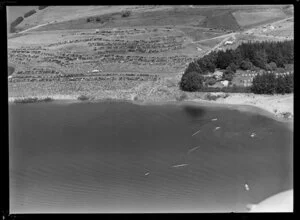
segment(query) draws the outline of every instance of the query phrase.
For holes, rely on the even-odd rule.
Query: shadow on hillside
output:
[[[15,70],[15,68],[11,66],[8,66],[8,76],[10,76]]]

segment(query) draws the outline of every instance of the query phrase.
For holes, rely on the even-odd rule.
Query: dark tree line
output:
[[[85,20],[89,23],[90,22],[104,23],[110,20],[110,17],[105,15],[103,16],[99,16],[89,17]]]
[[[293,74],[276,76],[274,74],[270,73],[264,73],[266,74],[258,75],[253,79],[253,83],[250,89],[253,93],[260,94],[273,94],[277,93],[282,94],[289,93],[293,92],[294,86],[294,78]]]
[[[285,64],[290,64],[294,62],[294,40],[288,40],[290,41],[276,42],[263,42],[245,43],[240,45],[237,49],[240,50],[242,59],[248,58],[254,65],[262,69],[267,70],[267,65],[272,63],[279,67],[283,68]]]
[[[21,16],[16,18],[10,25],[10,33],[14,33],[16,30],[16,26],[20,24],[24,19],[25,18],[26,18],[36,13],[36,10],[31,10],[29,11],[24,14],[24,18]],[[39,10],[41,10],[49,6],[39,6],[39,8],[38,6]]]
[[[11,23],[10,28],[10,33],[14,33],[15,31],[15,27],[19,24],[24,20],[24,18],[20,16],[20,17],[17,18]]]
[[[245,70],[251,69],[255,67],[266,70],[274,70],[279,67],[284,68],[284,64],[293,64],[294,60],[294,40],[288,40],[290,41],[276,42],[253,42],[243,43],[234,50],[230,49],[225,51],[212,52],[209,54],[201,58],[190,63],[186,70],[187,72],[194,71],[198,72],[201,74],[205,74],[208,72],[214,72],[216,68],[225,69],[229,66],[236,66],[235,70],[239,68]]]
[[[248,70],[252,70],[259,69],[277,71],[282,72],[282,71],[286,64],[294,64],[294,40],[288,40],[290,41],[274,42],[270,42],[266,41],[262,42],[253,42],[243,43],[233,50],[220,51],[216,52],[214,51],[207,55],[199,59],[195,60],[189,64],[185,71],[181,81],[181,86],[182,84],[186,85],[180,88],[186,91],[195,91],[194,82],[190,82],[196,73],[197,74],[202,75],[210,72],[214,72],[216,68],[222,69],[226,70],[224,72],[223,79],[231,81],[237,69]],[[193,74],[188,74],[193,71]],[[193,86],[189,86],[190,83]]]
[[[204,79],[202,75],[201,75],[197,72],[193,72],[187,72],[183,75],[181,80],[180,83],[180,88],[184,91],[199,91],[203,86]]]
[[[24,18],[26,18],[36,13],[36,11],[35,10],[32,10],[28,11],[28,12],[24,14]]]

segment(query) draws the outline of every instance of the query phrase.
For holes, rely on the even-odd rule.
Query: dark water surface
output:
[[[224,108],[187,106],[183,105],[138,105],[127,103],[77,103],[69,104],[63,103],[9,104],[10,178],[10,209],[11,213],[88,212],[217,212],[246,211],[246,204],[259,202],[267,197],[284,190],[293,188],[292,182],[293,178],[292,155],[293,151],[292,132],[282,123],[258,114],[241,112]],[[245,190],[245,184],[249,184],[250,190]],[[251,137],[252,132],[257,135]]]

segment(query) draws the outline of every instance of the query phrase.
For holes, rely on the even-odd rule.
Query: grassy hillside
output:
[[[7,6],[7,33],[10,33],[11,29],[11,23],[17,19],[19,17],[23,17],[25,13],[29,11],[37,8],[37,6]]]
[[[50,6],[42,10],[40,10],[35,14],[25,19],[18,27],[21,30],[29,28],[37,25],[46,24],[52,22],[62,22],[72,20],[80,19],[80,18],[89,16],[98,15],[115,12],[127,9],[128,7],[126,6],[118,6],[114,7],[110,6]],[[131,5],[129,8],[132,7]]]
[[[223,34],[224,34],[224,32],[215,30],[217,31],[208,30],[203,28],[187,27],[183,27],[178,29],[181,30],[183,32],[194,41],[198,41],[206,39],[208,39],[219,36]]]
[[[8,37],[8,59],[15,69],[9,80],[11,94],[19,95],[38,94],[77,94],[84,86],[84,91],[91,94],[108,90],[114,94],[116,88],[121,93],[130,89],[146,87],[145,91],[150,92],[153,86],[162,81],[167,77],[177,82],[189,62],[202,56],[213,49],[219,49],[237,46],[242,40],[267,39],[273,40],[275,35],[281,34],[283,38],[291,34],[291,20],[272,25],[277,28],[267,32],[263,29],[259,32],[258,27],[252,34],[240,33],[240,29],[245,27],[275,20],[285,16],[291,12],[289,8],[281,6],[176,6],[132,6],[49,6],[24,19],[17,27],[19,31],[24,30],[26,31]],[[252,11],[258,13],[255,19],[248,14]],[[228,46],[223,45],[228,40],[235,42]],[[129,16],[123,16],[125,11],[130,11]],[[177,83],[172,87],[177,88]]]
[[[51,6],[42,10],[38,10],[37,13],[25,19],[18,27],[19,30],[24,30],[39,25],[50,23],[50,24],[39,28],[38,30],[51,30],[74,29],[83,29],[107,27],[121,27],[150,26],[183,25],[190,25],[198,27],[205,27],[230,30],[237,30],[242,27],[268,21],[273,19],[280,18],[291,12],[290,7],[273,5],[268,7],[260,6],[261,7],[255,6],[195,6],[191,7],[187,6]],[[89,23],[85,20],[89,17],[100,17],[103,16],[108,17],[107,21],[103,23],[95,22]],[[132,12],[130,16],[125,18],[121,16],[122,11],[128,10]]]
[[[264,10],[240,11],[240,10],[233,13],[233,15],[238,23],[241,27],[249,27],[252,25],[262,24],[263,23],[267,21],[279,19],[286,17],[286,14],[280,9],[271,9],[269,10]]]
[[[205,20],[203,23],[203,25],[204,27],[221,29],[228,30],[236,30],[240,29],[240,27],[236,20],[233,16],[230,11],[221,13],[216,15],[209,15]]]
[[[204,19],[203,12],[208,11],[201,9],[177,8],[171,8],[173,9],[168,9],[153,11],[133,11],[129,17],[122,17],[122,11],[109,13],[104,15],[100,14],[92,16],[87,16],[82,18],[56,23],[50,24],[46,26],[40,28],[37,30],[51,30],[74,29],[82,29],[99,28],[103,27],[107,28],[124,27],[152,26],[184,25],[197,25]],[[98,18],[101,20],[98,22],[87,22],[87,18]]]
[[[20,16],[24,16],[25,13],[33,9],[37,9],[37,6],[7,6],[7,23],[8,25],[14,20],[18,17]]]

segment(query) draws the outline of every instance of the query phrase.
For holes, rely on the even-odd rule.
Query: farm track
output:
[[[230,33],[228,34],[222,35],[215,37],[207,39],[200,40],[198,41],[194,41],[194,43],[198,43],[211,40],[222,38],[226,37],[230,37],[235,36],[233,35],[237,33]]]
[[[243,34],[246,32],[252,31],[256,31],[259,28],[266,25],[267,24],[264,24],[257,27],[245,30],[246,31],[240,31],[228,34],[223,35],[208,39],[201,40],[199,41],[194,41],[194,43],[204,42],[210,40],[217,39],[221,38],[226,37],[226,38],[222,40],[222,41],[212,48],[205,53],[204,55],[206,55],[213,51],[217,49],[222,45],[231,37],[233,37],[235,40],[237,34]],[[269,36],[261,34],[254,34],[254,36],[259,37],[265,37],[274,38],[282,40],[286,39],[285,37],[273,36]],[[290,19],[294,17],[288,17],[268,24],[273,25]]]
[[[20,34],[25,33],[32,30],[36,29],[40,27],[45,26],[49,24],[54,23],[54,21],[51,22],[42,24],[41,24],[27,29],[19,32],[16,34]]]
[[[227,37],[225,38],[220,42],[212,48],[206,52],[205,52],[204,56],[210,53],[211,52],[216,50],[222,45],[229,39],[232,37],[235,38],[235,35],[238,33],[231,33],[230,35],[226,35]]]

